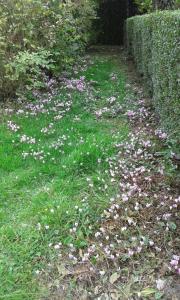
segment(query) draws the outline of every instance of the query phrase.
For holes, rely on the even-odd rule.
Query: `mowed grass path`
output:
[[[110,198],[118,188],[115,183],[111,183],[108,171],[108,163],[107,159],[116,153],[115,143],[120,142],[126,138],[128,133],[128,126],[125,119],[119,116],[115,118],[106,117],[96,118],[95,110],[107,106],[108,97],[116,97],[117,102],[122,103],[125,95],[125,79],[116,60],[109,57],[102,58],[94,57],[94,63],[88,67],[86,71],[76,74],[77,78],[83,75],[86,81],[94,81],[87,90],[80,92],[60,87],[58,92],[47,105],[47,113],[39,113],[35,116],[25,115],[26,110],[20,114],[4,115],[3,109],[1,114],[0,135],[0,299],[24,300],[39,299],[41,292],[38,286],[36,273],[47,265],[51,261],[57,258],[59,253],[55,246],[62,242],[64,250],[70,242],[80,248],[86,246],[86,239],[92,234],[101,213],[108,204]],[[70,100],[72,101],[71,109],[65,113],[62,119],[54,121],[55,114],[52,109],[54,103],[64,103]],[[9,130],[6,123],[11,120],[21,128],[15,132]],[[36,139],[34,144],[22,139],[23,135]],[[72,227],[78,222],[79,226],[76,233],[72,234]],[[89,206],[83,206],[83,198],[89,199]],[[30,153],[34,154],[23,159],[22,153]],[[47,133],[42,132],[42,128],[49,128]],[[52,128],[48,127],[52,123]]]

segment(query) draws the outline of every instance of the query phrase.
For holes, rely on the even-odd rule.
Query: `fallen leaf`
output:
[[[156,291],[156,289],[152,288],[147,288],[143,290],[142,290],[140,294],[142,296],[146,297],[150,295],[155,293]]]
[[[113,273],[110,277],[110,278],[109,280],[111,284],[113,284],[119,279],[120,275],[117,273]]]

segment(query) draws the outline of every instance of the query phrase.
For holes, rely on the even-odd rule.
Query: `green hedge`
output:
[[[143,76],[144,82],[148,92],[152,97],[155,109],[160,119],[161,126],[166,129],[169,134],[170,138],[175,140],[176,144],[180,141],[180,87],[179,89],[180,57],[179,41],[180,33],[180,11],[165,11],[163,12],[158,12],[141,16],[136,16],[128,19],[126,23],[126,31],[127,37],[126,37],[128,52],[134,59],[138,72]]]

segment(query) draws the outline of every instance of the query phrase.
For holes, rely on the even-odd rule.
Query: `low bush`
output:
[[[143,78],[148,92],[152,97],[154,106],[162,127],[166,129],[169,134],[170,139],[175,141],[176,145],[180,142],[180,103],[179,74],[180,70],[179,57],[179,44],[180,22],[180,11],[163,11],[165,12],[160,12],[129,18],[126,23],[127,43],[128,52],[133,57],[138,71]]]
[[[23,89],[26,84],[33,86],[37,84],[36,79],[38,79],[38,86],[40,82],[40,70],[46,68],[53,72],[59,72],[65,67],[73,64],[78,55],[80,55],[91,38],[91,27],[92,21],[95,17],[95,4],[94,0],[58,1],[60,0],[0,0],[0,95],[1,99],[5,97],[13,95],[17,88]]]

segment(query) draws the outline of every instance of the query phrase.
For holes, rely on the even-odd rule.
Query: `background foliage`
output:
[[[58,72],[66,66],[71,65],[79,54],[80,55],[91,38],[91,29],[92,21],[95,17],[95,2],[92,0],[81,0],[73,1],[69,0],[65,2],[57,0],[0,0],[0,97],[2,98],[13,95],[18,86],[21,91],[25,86],[34,87],[35,82],[37,86],[42,85],[41,70],[47,70],[54,73]]]
[[[134,1],[137,5],[141,13],[152,12],[153,10],[153,6],[154,8],[158,6],[158,3],[160,7],[163,3],[164,1],[164,8],[167,5],[168,8],[168,4],[173,2],[173,6],[176,8],[179,8],[180,6],[180,0],[174,0],[176,1],[172,0],[134,0]]]
[[[180,106],[179,101],[180,97],[179,88],[179,39],[180,17],[180,11],[167,11],[154,13],[141,16],[133,17],[127,20],[126,26],[127,36],[127,45],[129,53],[133,56],[139,73],[142,75],[148,91],[151,96],[153,96],[153,104],[157,113],[160,118],[161,124],[168,131],[171,138],[178,145],[180,138],[180,125],[179,121],[180,113]]]
[[[134,1],[137,5],[141,13],[142,12],[148,12],[152,10],[152,0],[142,0],[144,1],[140,0],[134,0]]]

